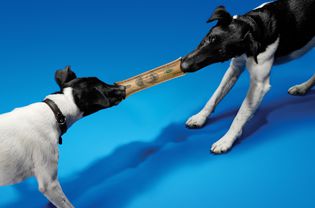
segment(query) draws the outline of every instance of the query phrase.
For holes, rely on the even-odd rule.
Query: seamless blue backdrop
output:
[[[213,207],[217,208],[242,207],[314,207],[315,168],[314,164],[315,90],[304,97],[291,97],[286,92],[290,86],[306,80],[314,73],[314,51],[298,60],[273,69],[271,81],[272,89],[265,99],[259,111],[247,127],[239,143],[227,154],[216,156],[209,153],[210,145],[225,134],[248,89],[248,72],[244,74],[228,96],[220,104],[203,129],[190,131],[184,127],[185,120],[199,110],[217,87],[229,63],[215,64],[200,71],[133,95],[116,107],[99,112],[80,121],[72,127],[64,137],[64,143],[60,148],[59,177],[65,192],[76,207],[136,208]],[[54,81],[54,71],[70,64],[78,76],[96,76],[109,83],[124,79],[183,56],[194,48],[212,25],[204,23],[216,6],[223,4],[233,14],[241,14],[263,3],[263,1],[191,0],[165,0],[155,1],[141,0],[99,1],[95,0],[83,1],[76,0],[34,1],[1,1],[0,8],[0,107],[0,113],[41,100],[48,94],[58,89]],[[20,184],[0,188],[0,207],[14,208],[19,207],[44,207],[47,201],[37,190],[37,184],[33,178]]]

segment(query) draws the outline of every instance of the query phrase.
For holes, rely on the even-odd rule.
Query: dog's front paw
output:
[[[235,139],[232,138],[227,136],[225,136],[223,137],[212,145],[211,150],[214,154],[221,154],[227,152],[232,146],[235,140]]]
[[[189,128],[198,128],[202,127],[205,123],[207,119],[207,117],[201,114],[197,114],[189,118],[186,122],[186,126]]]
[[[290,95],[301,96],[306,94],[308,90],[308,89],[305,85],[301,84],[302,85],[296,85],[292,87],[288,90],[288,92]]]

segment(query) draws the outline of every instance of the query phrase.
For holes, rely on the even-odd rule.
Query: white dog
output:
[[[68,66],[66,69],[57,71],[55,76],[56,80],[60,87],[61,91],[50,95],[42,102],[35,103],[25,107],[15,109],[11,112],[0,115],[0,186],[18,183],[28,177],[35,176],[38,182],[39,189],[57,208],[66,208],[73,207],[63,192],[57,177],[58,161],[58,145],[61,141],[61,136],[74,122],[83,117],[102,109],[118,104],[124,97],[124,88],[114,85],[108,85],[104,83],[96,78],[77,78]]]

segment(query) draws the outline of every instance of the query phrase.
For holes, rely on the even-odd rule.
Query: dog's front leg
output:
[[[250,74],[250,88],[244,101],[230,128],[226,134],[222,138],[212,145],[211,150],[214,153],[218,154],[223,153],[230,149],[237,138],[242,134],[242,130],[244,126],[247,122],[252,117],[259,106],[265,94],[269,91],[270,87],[270,73],[271,69],[274,59],[274,52],[277,47],[272,47],[267,49],[265,53],[258,56],[258,63],[255,62],[253,58],[248,58],[247,63],[247,67]]]
[[[69,201],[62,190],[59,181],[57,177],[58,161],[58,154],[55,153],[55,151],[52,151],[51,154],[45,155],[47,154],[34,154],[35,156],[35,176],[38,182],[39,191],[44,194],[47,199],[55,206],[58,208],[72,208],[73,206]],[[45,160],[41,159],[45,157]],[[46,153],[50,151],[45,152]]]
[[[246,55],[242,55],[242,56],[235,58],[232,59],[230,66],[226,72],[219,86],[213,95],[206,104],[200,112],[193,116],[188,119],[186,123],[186,126],[190,128],[197,128],[202,127],[205,123],[207,118],[214,110],[217,105],[231,89],[234,85],[238,79],[240,75],[244,70],[244,68],[246,61]]]
[[[298,85],[296,85],[292,87],[288,90],[288,93],[292,95],[303,95],[307,94],[307,93],[311,88],[315,86],[315,73],[310,79],[305,82]]]
[[[52,203],[58,208],[73,208],[73,206],[67,198],[62,190],[62,189],[58,180],[57,179],[53,181],[49,181],[43,182],[42,183],[46,184],[41,187],[40,186],[40,191],[46,196],[48,200]]]

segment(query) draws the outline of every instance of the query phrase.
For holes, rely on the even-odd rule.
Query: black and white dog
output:
[[[115,85],[109,85],[94,77],[86,78],[77,78],[74,72],[68,67],[63,70],[58,70],[55,75],[56,81],[60,87],[60,91],[50,95],[42,102],[35,103],[25,107],[15,109],[11,112],[0,115],[0,186],[18,183],[30,176],[35,176],[38,182],[39,189],[57,208],[68,208],[73,207],[64,194],[58,180],[57,173],[59,153],[58,148],[58,141],[60,142],[61,135],[75,122],[81,118],[96,112],[102,109],[110,107],[119,103],[125,96],[125,91],[124,87]]]
[[[209,22],[217,20],[217,24],[213,27],[195,50],[182,59],[182,69],[186,72],[193,72],[213,63],[222,62],[231,59],[231,63],[218,88],[202,110],[197,114],[188,119],[186,125],[191,128],[197,128],[203,126],[207,118],[214,110],[216,106],[231,89],[246,66],[250,75],[250,87],[247,95],[229,130],[222,138],[212,145],[211,150],[215,153],[222,153],[228,151],[232,146],[235,140],[242,134],[242,130],[244,126],[253,115],[260,104],[264,96],[270,90],[270,72],[273,65],[284,63],[297,58],[301,56],[311,49],[315,44],[315,0],[280,0],[272,2],[266,3],[243,15],[232,17],[222,5],[216,9],[208,21]],[[307,81],[291,88],[287,91],[293,95],[305,95],[309,89],[315,85],[315,75]]]

